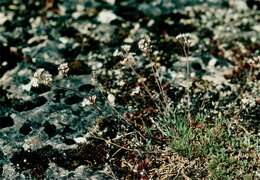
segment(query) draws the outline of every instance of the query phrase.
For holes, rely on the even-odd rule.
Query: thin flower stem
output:
[[[106,144],[109,144],[117,147],[121,149],[123,149],[129,151],[140,153],[141,152],[135,149],[132,149],[124,147],[115,143],[111,142],[111,140],[108,140],[101,137],[98,137],[92,134],[91,137],[97,139],[104,141]]]
[[[156,67],[156,66],[152,60],[152,57],[149,52],[148,57],[149,58],[151,65],[152,63],[152,68],[154,77],[156,81],[158,87],[160,91],[160,95],[161,93],[162,95],[165,106],[165,107],[167,111],[167,101],[166,97],[167,97],[162,87],[162,84],[157,74],[158,72],[158,71]]]
[[[163,152],[158,152],[158,150],[154,151],[148,151],[150,152],[141,150],[126,148],[128,147],[124,147],[120,145],[113,142],[110,142],[112,141],[101,137],[99,137],[97,136],[92,133],[90,137],[104,141],[106,144],[109,144],[117,147],[121,149],[123,149],[127,151],[135,152],[139,154],[160,154]]]
[[[150,97],[150,98],[154,100],[153,95],[152,97],[151,91],[147,85],[142,81],[141,80],[142,85],[143,85],[146,92]],[[140,80],[142,78],[138,72],[136,72],[136,71],[132,65],[130,65],[130,67],[132,70],[138,77]],[[161,106],[160,108],[156,102],[155,103],[155,104],[158,109],[163,116],[164,114],[161,110]],[[162,106],[163,104],[163,103],[160,99],[159,97],[159,102]]]
[[[187,105],[188,103],[187,107],[188,105],[188,119],[191,120],[191,104],[190,89],[190,78],[191,80],[190,73],[190,67],[188,57],[189,50],[189,46],[187,44],[187,48],[186,50],[186,45],[184,45],[186,44],[182,45],[182,47],[186,61],[186,72],[187,88],[187,92],[188,100]]]
[[[160,81],[158,75],[157,77],[157,72],[158,72],[156,67],[154,64],[152,68],[153,69],[153,73],[158,87],[160,91],[160,95],[161,93],[164,101],[165,107],[166,108],[167,108],[167,104],[166,95],[162,87],[162,83]]]

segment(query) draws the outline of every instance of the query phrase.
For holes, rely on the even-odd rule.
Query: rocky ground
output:
[[[259,1],[230,0],[201,2],[197,1],[169,1],[105,0],[101,1],[87,0],[27,0],[0,0],[0,179],[162,179],[172,178],[185,179],[234,179],[242,177],[252,179],[260,179],[260,159],[259,155],[260,131],[260,24]],[[175,37],[181,33],[189,33],[190,47],[186,58],[180,43]],[[187,58],[189,62],[191,80],[187,79],[186,68]],[[44,76],[44,81],[38,84],[34,81]],[[190,94],[191,106],[187,105],[187,95]]]

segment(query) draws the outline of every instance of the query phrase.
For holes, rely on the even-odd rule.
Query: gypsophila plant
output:
[[[190,89],[191,77],[190,72],[189,55],[189,49],[192,42],[191,43],[191,38],[190,34],[186,33],[187,34],[180,34],[176,36],[176,40],[180,43],[185,57],[186,59],[186,72],[187,88],[187,92],[188,98],[187,102],[188,116],[189,121],[191,118],[191,104]]]

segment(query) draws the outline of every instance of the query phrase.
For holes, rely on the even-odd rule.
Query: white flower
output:
[[[52,80],[52,75],[47,72],[46,73],[45,72],[42,80],[42,83],[45,85],[49,85],[47,86],[51,85],[53,78]]]
[[[37,79],[36,78],[32,78],[31,81],[31,86],[34,87],[38,87],[39,85],[39,83]]]
[[[64,63],[60,64],[60,66],[58,68],[59,73],[62,75],[67,75],[68,71],[69,73],[69,68],[68,63]]]
[[[39,83],[40,84],[43,84],[49,86],[51,85],[52,81],[53,81],[52,76],[48,71],[46,71],[42,68],[39,69],[38,68],[34,74],[34,78],[36,78],[32,80],[33,82],[32,86],[37,87]]]
[[[141,51],[146,54],[152,50],[151,41],[151,40],[149,36],[146,36],[138,42],[138,46]]]
[[[44,69],[42,68],[39,69],[38,68],[34,74],[34,77],[38,79],[39,79],[44,71]]]
[[[94,105],[96,102],[96,96],[91,96],[87,98],[84,98],[82,102],[82,104],[81,102],[82,107]]]
[[[188,33],[183,33],[185,34],[180,34],[176,36],[176,40],[178,40],[180,42],[185,44],[186,45],[190,45],[192,43],[191,40],[191,35]]]

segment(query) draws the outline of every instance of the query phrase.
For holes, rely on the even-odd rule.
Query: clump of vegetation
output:
[[[183,2],[163,1],[116,1],[106,0],[98,2],[94,1],[31,1],[27,4],[19,1],[7,0],[1,3],[0,22],[0,74],[4,76],[0,78],[0,118],[5,124],[0,129],[0,144],[6,145],[0,151],[0,174],[7,172],[8,166],[1,165],[9,161],[17,165],[19,172],[42,178],[51,163],[65,171],[73,171],[81,166],[101,172],[107,177],[115,179],[208,179],[256,179],[260,178],[260,140],[259,133],[260,85],[260,53],[258,16],[256,9],[245,10],[246,3],[233,1],[199,4],[191,2],[192,6],[179,7]],[[7,133],[9,137],[19,137],[19,143],[10,144],[7,139],[2,142]],[[42,142],[44,137],[49,137],[47,147]],[[10,151],[15,152],[12,158],[5,157]],[[21,135],[13,136],[17,129],[12,129],[15,125]],[[14,149],[8,150],[9,145]]]
[[[87,97],[83,97],[82,107],[90,106],[104,117],[98,121],[96,127],[87,133],[85,142],[95,139],[105,142],[107,146],[103,147],[108,154],[108,159],[110,163],[108,175],[114,178],[126,176],[130,178],[159,177],[176,178],[179,176],[186,178],[197,178],[206,177],[216,179],[224,179],[244,177],[253,178],[258,176],[259,160],[258,154],[259,148],[259,140],[254,133],[248,131],[242,124],[238,124],[238,119],[248,103],[250,107],[256,107],[256,101],[248,102],[245,99],[245,89],[241,90],[241,99],[238,96],[236,100],[242,107],[237,111],[231,112],[234,117],[219,111],[219,104],[209,106],[213,99],[210,98],[206,99],[202,97],[202,105],[210,112],[197,110],[192,102],[197,101],[195,96],[197,90],[191,88],[196,88],[200,82],[193,81],[191,85],[189,56],[188,56],[190,40],[188,35],[181,35],[176,37],[180,41],[186,60],[186,68],[187,92],[182,95],[180,103],[172,104],[162,81],[158,73],[158,70],[152,56],[152,50],[151,39],[147,36],[139,41],[138,45],[144,56],[149,60],[153,81],[156,86],[152,86],[147,82],[149,77],[146,77],[136,70],[137,61],[134,53],[130,52],[130,46],[123,46],[121,51],[117,50],[114,55],[122,58],[121,65],[126,66],[127,70],[133,72],[137,79],[139,86],[128,96],[139,95],[139,101],[148,101],[151,108],[139,112],[132,108],[123,110],[118,108],[115,102],[116,97],[105,90],[103,85],[97,81],[95,73],[91,77],[101,96],[94,95]],[[53,80],[51,75],[43,69],[36,70],[31,86],[36,86],[40,83],[50,87]],[[251,70],[249,74],[244,74],[246,80],[245,85],[246,87],[257,70],[258,58],[254,58],[249,66]],[[65,63],[58,66],[59,73],[63,78],[68,76],[69,70],[69,65]],[[165,158],[173,156],[179,160],[176,165],[170,163],[165,167]],[[102,100],[107,105],[110,110],[103,112],[99,100]],[[119,126],[112,126],[111,121],[122,123],[120,129],[113,129]],[[205,94],[210,94],[214,92],[208,89]],[[236,108],[236,104],[231,104],[230,109]],[[212,118],[211,110],[216,111]],[[77,89],[69,89],[69,90],[77,92]],[[110,114],[110,123],[107,122]],[[201,170],[204,174],[198,175]],[[61,89],[66,87],[56,87]]]

